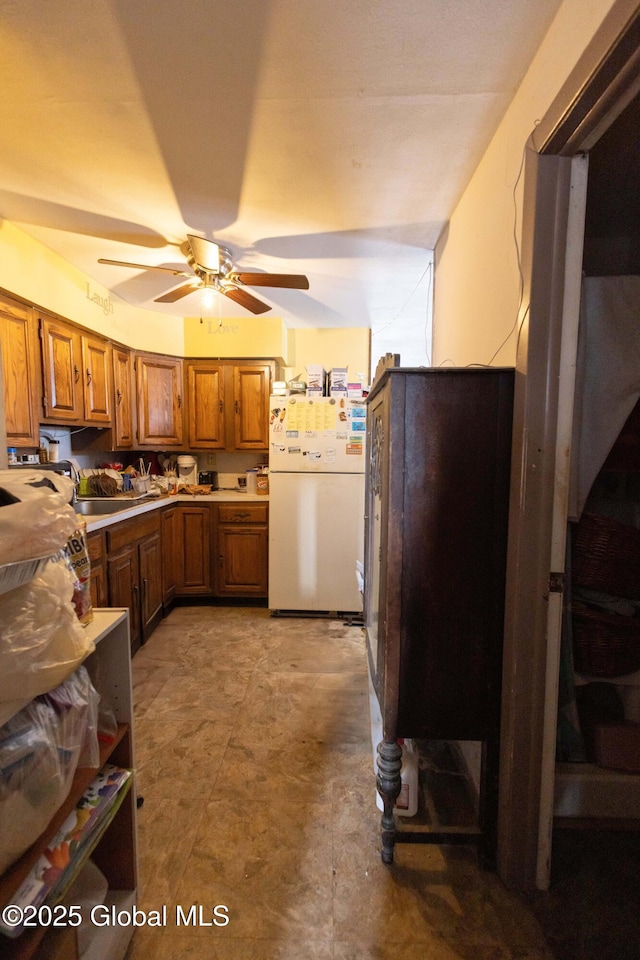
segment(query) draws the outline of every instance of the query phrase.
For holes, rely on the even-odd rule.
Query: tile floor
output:
[[[639,960],[638,846],[630,845],[619,913],[604,908],[607,923],[594,922],[600,903],[598,874],[603,858],[592,863],[583,837],[578,859],[567,839],[556,891],[526,900],[506,891],[495,876],[478,869],[473,848],[402,844],[391,868],[381,865],[379,854],[379,815],[375,806],[369,726],[367,674],[362,631],[338,621],[271,618],[265,609],[200,607],[176,607],[133,660],[139,792],[145,799],[139,815],[141,909],[168,907],[166,927],[137,930],[126,960],[219,960],[620,960]],[[214,905],[225,905],[229,922],[226,926],[176,925],[176,906],[187,916],[192,905],[202,907],[202,920],[210,922]],[[621,890],[610,893],[620,905]]]

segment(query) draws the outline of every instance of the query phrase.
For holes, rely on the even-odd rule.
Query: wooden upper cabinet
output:
[[[170,357],[138,353],[135,358],[138,444],[157,446],[161,448],[168,446],[181,446],[183,442],[182,360]]]
[[[76,328],[53,317],[42,315],[40,319],[40,333],[42,353],[43,393],[43,409],[45,418],[65,422],[81,421],[106,425],[111,425],[111,344],[103,338],[82,333]]]
[[[133,369],[130,351],[126,349],[113,346],[112,351],[113,378],[114,384],[113,403],[114,440],[116,449],[132,448],[134,444],[133,397]]]
[[[224,449],[226,445],[225,410],[225,365],[203,361],[192,361],[187,364],[187,376],[186,380],[188,403],[188,443],[192,449]]]
[[[83,374],[84,418],[92,422],[105,423],[111,423],[111,344],[104,339],[82,336]]]
[[[191,449],[250,450],[268,450],[268,432],[269,398],[275,363],[192,360],[186,364],[186,389],[188,400],[188,444]]]
[[[52,317],[44,315],[40,317],[40,333],[42,348],[43,374],[43,404],[45,417],[63,421],[77,421],[83,419],[82,352],[82,343],[80,333],[74,328]]]
[[[0,295],[0,341],[2,356],[7,442],[9,446],[24,447],[38,446],[39,440],[36,338],[31,308]]]
[[[269,401],[272,365],[268,364],[260,365],[248,364],[246,365],[235,365],[233,369],[234,385],[234,447],[238,450],[268,449]]]

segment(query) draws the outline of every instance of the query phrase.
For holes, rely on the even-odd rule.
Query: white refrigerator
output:
[[[362,600],[357,575],[357,563],[363,564],[364,544],[364,480],[366,437],[366,411],[364,401],[338,397],[274,396],[270,398],[269,607],[272,611],[358,613],[362,612]]]

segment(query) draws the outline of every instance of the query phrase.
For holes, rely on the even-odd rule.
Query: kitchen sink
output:
[[[98,516],[112,514],[132,507],[138,504],[140,500],[126,499],[119,500],[111,499],[105,499],[103,500],[78,500],[74,505],[75,512],[84,516]]]

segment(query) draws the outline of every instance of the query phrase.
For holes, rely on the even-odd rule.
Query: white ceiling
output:
[[[0,0],[0,217],[11,220],[127,302],[174,315],[200,315],[200,293],[166,306],[152,301],[181,280],[159,272],[98,265],[98,257],[152,264],[185,266],[178,245],[190,232],[230,246],[235,265],[254,271],[305,273],[310,280],[310,291],[254,289],[291,326],[367,326],[383,330],[399,317],[424,325],[430,285],[430,252],[518,85],[562,0],[226,0]],[[221,296],[215,316],[251,315]]]

